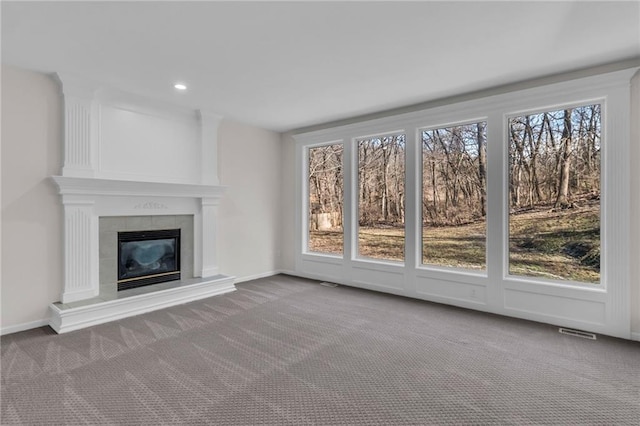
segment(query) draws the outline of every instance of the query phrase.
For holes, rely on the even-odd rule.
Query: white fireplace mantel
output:
[[[197,277],[207,278],[218,274],[216,246],[216,207],[225,190],[223,186],[130,181],[77,177],[53,176],[53,180],[59,188],[65,212],[64,236],[65,258],[65,272],[63,292],[61,298],[62,304],[99,296],[99,218],[105,216],[168,215],[183,214],[194,215],[194,272]]]
[[[208,185],[173,183],[165,183],[92,178],[57,176],[51,176],[58,187],[61,195],[117,196],[126,197],[139,197],[144,196],[182,198],[198,198],[219,199],[225,191],[225,187],[217,185]]]
[[[218,185],[217,166],[217,132],[221,117],[208,111],[192,110],[127,93],[71,75],[58,75],[64,99],[65,111],[65,154],[62,176],[51,176],[52,181],[57,185],[64,209],[64,282],[60,300],[63,305],[76,302],[83,304],[100,295],[99,268],[99,218],[111,216],[193,215],[193,274],[196,282],[179,283],[180,289],[166,290],[160,295],[141,296],[130,301],[109,301],[97,306],[60,310],[55,304],[50,308],[53,314],[51,325],[57,331],[72,329],[154,309],[227,291],[233,291],[233,278],[221,275],[218,269],[216,243],[216,209],[226,188]]]

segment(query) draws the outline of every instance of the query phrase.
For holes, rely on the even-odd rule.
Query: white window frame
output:
[[[355,246],[351,251],[351,259],[355,261],[366,262],[371,262],[375,264],[384,264],[392,266],[404,266],[405,261],[397,261],[389,259],[378,259],[360,255],[359,232],[360,228],[359,223],[359,183],[358,179],[359,159],[359,142],[366,140],[403,135],[405,136],[405,168],[407,160],[407,152],[406,148],[407,140],[405,129],[400,130],[383,132],[369,135],[354,137],[351,142],[353,153],[353,159],[352,170],[354,174],[352,181],[353,182],[352,193],[357,195],[352,198],[352,210],[355,215],[352,228],[353,232],[352,238]],[[405,254],[404,258],[406,258],[406,224],[404,228],[405,236],[405,245],[404,250]],[[406,184],[406,170],[405,172],[405,186]]]
[[[318,143],[304,146],[303,151],[303,157],[304,155],[302,175],[306,177],[306,180],[303,186],[306,201],[302,207],[302,211],[303,219],[301,223],[302,229],[302,253],[312,255],[326,256],[330,258],[342,259],[342,255],[331,253],[316,252],[309,250],[309,235],[310,231],[309,226],[309,198],[310,196],[308,184],[309,176],[309,153],[310,149],[334,145],[343,145],[343,153],[344,151],[345,145],[344,141],[341,140],[337,141],[331,141],[324,143]],[[345,159],[343,154],[342,162],[343,164],[343,192],[344,190],[344,171]],[[344,238],[345,228],[343,222],[343,255],[345,251]],[[344,204],[343,206],[343,218],[344,216]],[[343,201],[345,199],[343,193]]]
[[[637,68],[563,81],[449,104],[442,102],[431,108],[295,135],[297,157],[296,174],[296,237],[299,244],[296,254],[294,272],[298,275],[489,312],[626,338],[630,338],[630,314],[631,228],[630,194],[631,162],[630,81]],[[601,211],[601,278],[600,285],[553,281],[508,275],[508,138],[507,125],[509,117],[535,111],[548,111],[571,105],[588,105],[596,102],[602,104]],[[487,165],[486,274],[475,271],[421,265],[421,207],[422,156],[420,130],[479,121],[487,121]],[[405,263],[400,264],[355,256],[357,245],[357,159],[356,142],[366,135],[406,134],[405,189]],[[344,142],[344,252],[342,257],[303,252],[306,211],[308,178],[304,173],[304,146]]]
[[[420,197],[419,210],[420,226],[420,249],[417,268],[427,270],[440,271],[445,272],[449,271],[473,276],[486,277],[488,266],[487,243],[487,220],[489,207],[487,204],[487,217],[485,217],[485,268],[481,270],[466,268],[440,266],[436,265],[423,263],[423,245],[422,241],[424,229],[422,224],[423,210],[422,196],[424,192],[423,183],[423,178],[424,172],[423,167],[422,132],[439,129],[476,124],[482,122],[488,123],[488,117],[481,117],[479,118],[474,118],[441,124],[425,126],[417,128],[417,141],[419,145],[420,160],[419,171],[420,182],[419,185]],[[486,191],[488,194],[488,186],[485,178]],[[485,144],[485,148],[488,153],[488,148]],[[485,141],[488,142],[488,135]],[[487,133],[487,127],[484,128]]]
[[[546,106],[510,113],[504,114],[505,137],[510,138],[508,126],[510,118],[526,115],[537,114],[597,104],[601,106],[601,135],[600,158],[600,222],[601,258],[605,256],[604,243],[607,230],[607,223],[603,220],[605,212],[604,206],[607,201],[606,180],[606,173],[605,168],[608,149],[607,145],[605,116],[607,111],[605,97],[596,98],[580,101]],[[510,261],[509,232],[510,219],[509,208],[509,196],[508,167],[503,169],[505,185],[504,200],[507,218],[504,231],[506,236],[504,250],[504,268],[503,275],[507,280],[530,282],[543,285],[574,286],[595,290],[606,289],[605,283],[602,279],[608,262],[601,261],[600,279],[599,283],[587,283],[569,280],[557,280],[541,277],[527,276],[511,274],[509,270]],[[509,151],[507,146],[504,162],[507,166],[509,162]],[[506,139],[505,142],[509,143],[510,139]]]

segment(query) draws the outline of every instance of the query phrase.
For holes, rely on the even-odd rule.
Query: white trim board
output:
[[[235,284],[239,283],[246,282],[263,278],[267,278],[273,276],[283,273],[285,273],[279,270],[274,270],[276,271],[271,271],[258,274],[251,275],[238,278],[235,279]]]
[[[49,325],[50,319],[46,318],[40,320],[8,326],[0,328],[0,335],[4,336],[5,335],[12,334],[18,332],[24,331]]]
[[[49,324],[57,333],[64,333],[157,310],[235,291],[234,277],[218,275],[217,276],[205,279],[195,279],[193,283],[178,287],[93,304],[71,308],[61,309],[54,304],[50,305],[51,317]]]
[[[8,326],[0,328],[0,335],[2,336],[32,329],[50,325],[51,320],[51,316],[40,320]],[[234,279],[236,283],[246,282],[262,278],[265,278],[281,274],[291,275],[292,276],[298,276],[293,270],[276,270],[272,271]]]

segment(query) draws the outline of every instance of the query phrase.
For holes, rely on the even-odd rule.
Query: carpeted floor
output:
[[[286,276],[278,276],[240,284],[236,292],[63,335],[44,327],[1,338],[1,424],[127,424],[228,424],[247,425],[270,424],[339,424],[358,425],[563,424],[640,425],[640,343],[599,336],[597,341],[562,335],[554,327],[341,286],[332,289],[313,281]]]

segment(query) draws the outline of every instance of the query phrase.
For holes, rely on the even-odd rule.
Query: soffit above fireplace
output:
[[[65,118],[65,155],[62,176],[67,177],[181,184],[217,185],[217,130],[222,117],[211,112],[200,110],[190,110],[128,93],[75,76],[58,74],[64,98]]]

